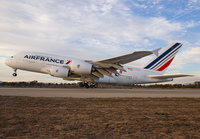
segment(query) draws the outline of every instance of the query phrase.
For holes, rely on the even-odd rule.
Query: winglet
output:
[[[156,55],[158,58],[158,51],[162,48],[157,48],[159,49],[152,50],[152,53]]]

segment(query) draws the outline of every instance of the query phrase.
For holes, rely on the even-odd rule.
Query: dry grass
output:
[[[20,97],[10,97],[0,96],[0,138],[137,138],[141,139],[148,138],[185,138],[189,139],[196,138],[200,138],[200,98],[196,99],[190,98],[150,98],[146,99],[140,98],[121,98],[99,99],[83,99],[61,98],[42,98]]]

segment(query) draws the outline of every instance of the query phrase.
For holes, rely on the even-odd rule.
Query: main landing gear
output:
[[[14,73],[12,74],[15,78],[17,75],[17,69],[14,69]]]
[[[96,83],[91,83],[83,82],[79,84],[80,87],[93,88],[97,88],[98,86],[98,84]]]

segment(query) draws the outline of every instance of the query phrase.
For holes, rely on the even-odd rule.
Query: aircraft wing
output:
[[[190,76],[194,76],[192,75],[179,74],[176,74],[172,75],[154,75],[148,76],[149,78],[156,79],[161,79],[174,78],[185,77]]]
[[[137,60],[141,58],[149,55],[152,54],[158,55],[158,51],[161,49],[159,48],[152,51],[135,51],[135,52],[124,55],[119,56],[115,57],[102,60],[96,61],[94,62],[99,63],[114,64],[124,64]]]
[[[150,51],[135,51],[135,52],[124,55],[119,56],[111,58],[90,62],[96,67],[97,67],[98,72],[99,72],[104,75],[107,75],[112,72],[116,74],[117,74],[116,70],[126,71],[121,64],[125,64],[139,59],[146,56],[153,54],[157,55],[158,57],[158,51],[162,48],[160,48]]]
[[[117,71],[117,70],[126,71],[121,64],[125,64],[139,59],[146,56],[153,54],[156,54],[154,55],[158,56],[158,51],[162,48],[160,48],[150,51],[135,51],[135,52],[124,55],[119,56],[111,58],[95,61],[85,61],[85,62],[93,64],[95,70],[92,71],[92,75],[80,75],[80,80],[86,80],[88,79],[94,81],[98,79],[98,78],[102,78],[105,76],[103,75],[111,76],[111,73],[113,73],[117,76],[120,74]]]

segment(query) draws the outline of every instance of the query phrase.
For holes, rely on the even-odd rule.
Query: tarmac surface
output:
[[[40,97],[61,97],[82,98],[107,98],[122,97],[120,98],[130,97],[147,98],[149,97],[154,98],[175,97],[183,97],[196,98],[200,98],[200,89],[107,89],[99,88],[95,89],[77,88],[50,88],[0,88],[0,95],[5,96],[19,96]]]

